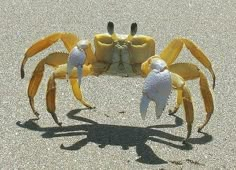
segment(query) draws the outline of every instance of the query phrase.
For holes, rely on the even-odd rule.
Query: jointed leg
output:
[[[182,85],[183,84],[185,83],[182,81],[192,80],[198,78],[199,78],[199,71],[198,67],[192,64],[188,63],[176,63],[178,64],[174,64],[170,65],[168,69],[173,73],[176,73],[174,74],[176,77],[176,74],[180,76],[181,76],[182,80],[180,81]],[[179,108],[182,103],[182,90],[177,89],[177,96],[176,105],[173,110],[169,110],[169,114],[172,115],[177,112]],[[171,80],[173,81],[177,78],[173,79]]]
[[[76,35],[69,33],[55,33],[50,35],[46,37],[45,37],[33,44],[30,48],[26,50],[24,58],[22,62],[21,69],[21,78],[24,78],[24,66],[28,59],[29,58],[33,56],[39,52],[47,48],[61,39],[63,42],[65,46],[69,53],[76,44],[79,40]]]
[[[78,80],[76,79],[70,79],[70,82],[72,87],[73,93],[77,100],[78,100],[85,106],[89,108],[95,108],[92,106],[86,101],[85,100],[82,94],[81,90],[78,85]]]
[[[199,126],[198,132],[200,132],[205,126],[209,121],[214,110],[214,106],[212,94],[209,88],[209,86],[206,78],[204,74],[200,72],[200,88],[202,96],[204,101],[206,112],[207,112],[205,120],[203,124]]]
[[[182,90],[177,90],[177,94],[176,105],[172,111],[170,108],[169,113],[169,115],[174,115],[178,110],[183,101],[182,97],[183,93],[182,95]]]
[[[34,103],[34,97],[36,94],[41,81],[43,76],[45,60],[44,58],[43,60],[41,60],[34,71],[29,84],[28,88],[28,92],[29,102],[33,112],[39,120],[39,113],[35,110]]]
[[[197,60],[207,68],[210,72],[212,76],[213,80],[213,89],[215,86],[215,76],[211,63],[208,58],[197,45],[190,40],[185,38],[177,38],[173,40],[172,40],[165,49],[161,52],[160,57],[164,60],[166,61],[167,65],[170,65],[175,61],[183,47],[185,45],[187,48]]]
[[[169,66],[169,70],[174,73],[177,73],[172,75],[174,75],[178,74],[179,75],[186,81],[187,80],[191,80],[195,79],[200,78],[200,83],[199,81],[200,86],[201,94],[204,101],[205,108],[207,113],[206,118],[203,124],[200,126],[199,127],[198,131],[201,131],[209,121],[214,110],[214,104],[212,94],[208,84],[208,82],[205,75],[204,75],[196,65],[188,63],[179,63]],[[177,97],[177,104],[178,102],[178,98],[180,99],[179,94]],[[172,81],[175,80],[174,78]]]
[[[183,88],[183,101],[185,113],[185,116],[187,124],[187,135],[185,139],[183,141],[184,145],[186,142],[188,138],[189,140],[189,138],[191,134],[192,129],[192,125],[194,118],[193,103],[192,105],[191,95],[189,90],[186,85]]]
[[[185,83],[182,77],[177,74],[173,73],[171,74],[172,80],[172,84],[176,90],[180,91],[182,92],[178,95],[182,94],[179,99],[180,101],[182,98],[183,105],[184,103],[185,114],[187,125],[187,135],[183,142],[184,143],[186,143],[187,139],[190,137],[192,129],[192,125],[194,117],[193,107],[192,103],[191,96],[190,92]]]
[[[173,88],[177,90],[177,94],[176,105],[172,111],[170,108],[169,113],[171,115],[175,114],[178,110],[183,101],[182,95],[183,95],[182,87],[185,85],[185,82],[183,78],[178,74],[174,73],[174,72],[171,68],[169,69],[172,73],[171,76],[172,80],[172,84]]]
[[[52,116],[55,122],[60,126],[62,125],[62,123],[58,121],[58,119],[55,112],[56,108],[55,104],[56,92],[56,85],[54,75],[50,76],[50,77],[48,81],[47,90],[46,99],[47,109],[48,111]]]
[[[46,100],[47,102],[47,109],[49,113],[51,113],[52,116],[55,122],[60,126],[61,126],[61,122],[59,122],[55,112],[56,108],[55,102],[56,98],[56,84],[55,79],[65,79],[66,77],[66,65],[60,65],[53,73],[50,77],[48,81],[47,90]],[[70,84],[71,82],[73,92],[76,98],[83,104],[87,107],[92,108],[93,108],[92,106],[85,101],[83,97],[79,87],[77,77],[76,70],[75,68],[72,72],[70,79]],[[89,65],[83,67],[83,76],[85,76],[91,74],[91,65]]]
[[[28,87],[28,94],[30,105],[34,114],[39,118],[39,114],[36,110],[34,106],[34,96],[36,95],[37,91],[42,79],[45,67],[45,64],[55,67],[59,66],[58,65],[66,63],[68,56],[68,54],[66,53],[52,53],[45,58],[39,62],[34,71]]]

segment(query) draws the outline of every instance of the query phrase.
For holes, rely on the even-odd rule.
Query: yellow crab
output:
[[[59,122],[55,112],[56,107],[55,104],[56,86],[55,79],[69,79],[75,97],[85,106],[89,108],[94,108],[83,97],[80,87],[82,76],[107,74],[114,75],[120,75],[129,77],[139,75],[146,77],[144,85],[142,98],[140,104],[140,113],[144,120],[150,100],[156,102],[156,114],[158,119],[165,108],[172,86],[177,92],[177,99],[175,108],[169,111],[170,114],[174,114],[183,102],[187,126],[187,136],[184,141],[185,142],[190,136],[194,117],[192,101],[190,92],[186,84],[186,80],[200,79],[200,88],[207,114],[204,123],[198,128],[199,132],[209,121],[214,109],[213,98],[206,77],[203,73],[196,65],[189,63],[174,63],[183,47],[186,46],[195,58],[209,70],[213,78],[213,89],[215,85],[215,75],[210,61],[200,49],[191,40],[184,38],[176,38],[170,42],[164,50],[159,55],[155,55],[155,42],[152,37],[143,35],[137,35],[137,23],[131,24],[131,30],[129,35],[116,34],[114,31],[114,24],[110,21],[107,26],[108,33],[95,35],[94,41],[95,49],[94,53],[91,44],[88,40],[79,40],[76,35],[69,33],[55,33],[43,38],[35,43],[26,51],[21,67],[21,77],[24,78],[24,66],[28,59],[43,50],[47,48],[61,39],[69,53],[55,52],[50,54],[39,62],[33,73],[32,77],[29,84],[28,91],[29,102],[34,114],[38,117],[40,117],[34,106],[34,99],[43,75],[45,65],[49,65],[55,68],[48,81],[46,99],[48,112],[50,112],[55,122],[61,127],[61,122]]]

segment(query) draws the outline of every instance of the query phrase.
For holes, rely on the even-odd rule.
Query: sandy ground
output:
[[[84,1],[72,0],[67,2],[62,0],[44,1],[13,0],[1,2],[0,11],[1,29],[0,40],[0,54],[1,59],[0,66],[1,85],[0,90],[1,99],[0,116],[1,123],[0,130],[0,169],[155,169],[236,169],[236,146],[235,123],[236,117],[235,92],[234,88],[235,80],[236,9],[236,1],[226,0],[195,1],[191,0],[173,1],[169,0],[161,1],[108,1],[103,0],[95,1]],[[194,99],[195,117],[192,135],[187,146],[183,146],[181,142],[186,135],[186,128],[182,106],[175,116],[168,116],[168,109],[173,107],[176,94],[172,93],[169,104],[159,120],[155,119],[153,103],[149,107],[147,119],[142,121],[139,111],[139,103],[144,80],[140,78],[128,78],[104,76],[84,78],[82,86],[85,98],[97,107],[93,110],[88,110],[74,99],[67,81],[57,81],[57,115],[63,123],[63,129],[56,126],[46,109],[45,102],[45,95],[47,79],[51,73],[51,69],[47,67],[42,83],[35,99],[35,105],[41,115],[41,119],[37,121],[28,120],[34,118],[29,104],[27,94],[27,86],[37,62],[51,52],[66,49],[59,43],[37,55],[26,63],[26,79],[20,79],[20,66],[25,49],[38,39],[51,33],[61,31],[76,33],[80,38],[93,39],[94,34],[106,32],[106,25],[108,21],[114,21],[117,33],[128,33],[132,22],[138,22],[138,33],[153,36],[156,41],[156,54],[160,52],[174,37],[183,36],[191,39],[199,45],[212,62],[216,75],[217,80],[214,92],[215,109],[212,119],[202,133],[197,133],[197,125],[203,121],[205,112],[199,89],[199,80],[188,82]],[[191,62],[197,64],[207,74],[210,86],[212,82],[209,72],[198,63],[187,50],[183,50],[177,62]]]

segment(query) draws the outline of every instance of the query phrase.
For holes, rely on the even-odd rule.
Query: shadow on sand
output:
[[[183,120],[180,118],[174,115],[175,120],[174,124],[159,125],[146,127],[140,127],[122,126],[114,125],[100,124],[92,120],[75,115],[81,111],[81,109],[77,109],[69,112],[67,115],[69,118],[87,123],[88,124],[75,125],[71,126],[55,127],[41,127],[33,120],[29,120],[23,123],[19,122],[15,123],[20,127],[35,131],[43,132],[42,137],[45,138],[63,137],[70,136],[78,136],[82,135],[86,137],[85,138],[69,146],[65,146],[61,144],[60,148],[66,150],[78,150],[83,147],[84,147],[90,142],[96,143],[101,149],[108,145],[117,146],[121,146],[123,150],[127,150],[131,147],[136,147],[136,152],[139,157],[136,161],[147,164],[164,164],[168,162],[158,157],[153,151],[150,146],[145,143],[148,141],[152,141],[167,145],[181,150],[189,150],[193,149],[192,144],[204,144],[212,141],[212,136],[202,132],[203,136],[199,138],[192,138],[188,140],[189,144],[183,145],[181,141],[185,138],[166,133],[158,129],[165,128],[172,128],[180,126],[183,124]]]

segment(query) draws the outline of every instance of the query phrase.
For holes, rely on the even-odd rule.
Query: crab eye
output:
[[[131,33],[130,33],[133,37],[137,32],[137,23],[132,23],[131,26]]]
[[[112,22],[108,22],[107,26],[107,30],[110,35],[112,35],[114,32],[114,23]]]

